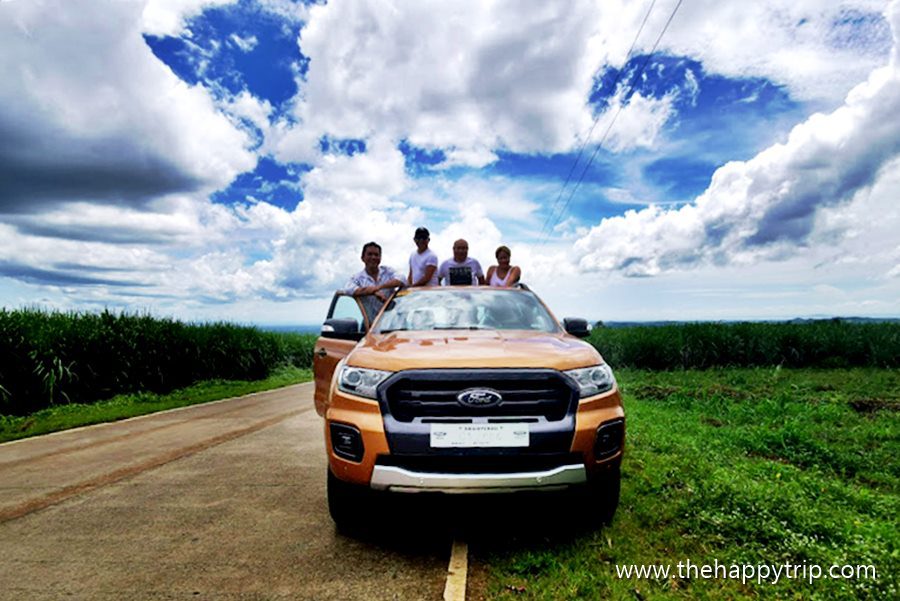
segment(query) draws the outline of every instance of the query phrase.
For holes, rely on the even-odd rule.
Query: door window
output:
[[[365,322],[363,315],[355,298],[351,296],[340,295],[336,297],[328,318],[353,318],[357,323],[357,327],[358,331],[363,331]]]

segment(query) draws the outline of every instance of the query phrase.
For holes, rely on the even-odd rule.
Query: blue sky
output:
[[[841,315],[900,316],[899,149],[900,79],[896,46],[900,10],[896,3],[862,0],[831,6],[818,2],[686,2],[675,12],[677,0],[622,3],[579,1],[563,5],[476,2],[387,4],[375,1],[310,3],[283,0],[39,0],[0,3],[0,102],[0,305],[92,310],[97,307],[158,313],[188,320],[224,319],[263,324],[319,322],[332,292],[360,267],[359,246],[373,238],[385,246],[384,262],[405,273],[415,227],[428,226],[438,257],[447,258],[454,239],[468,238],[472,254],[487,267],[498,244],[508,244],[528,281],[559,314],[607,320],[762,319]]]

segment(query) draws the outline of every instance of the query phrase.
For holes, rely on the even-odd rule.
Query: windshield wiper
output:
[[[381,334],[385,334],[394,332],[399,331],[408,331],[408,328],[395,328],[391,329],[382,329],[377,332],[377,333]]]
[[[492,330],[496,328],[481,326],[442,326],[431,328],[434,330]]]

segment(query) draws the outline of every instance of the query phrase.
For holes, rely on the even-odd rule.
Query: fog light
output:
[[[330,428],[331,443],[334,453],[339,457],[356,462],[360,462],[364,454],[364,448],[361,434],[357,428],[345,424],[331,423]]]
[[[601,460],[614,455],[622,448],[624,437],[624,420],[615,420],[601,425],[597,431],[594,449],[595,460]]]

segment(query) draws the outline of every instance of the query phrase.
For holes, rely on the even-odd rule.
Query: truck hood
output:
[[[567,334],[517,330],[448,330],[444,331],[400,331],[383,334],[368,334],[347,358],[347,365],[390,371],[410,369],[470,368],[547,368],[564,370],[595,365],[602,362],[600,355],[592,346]]]

